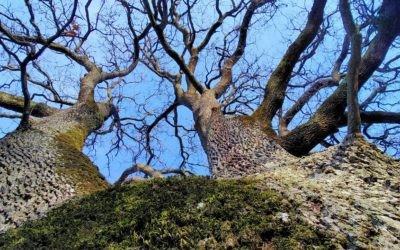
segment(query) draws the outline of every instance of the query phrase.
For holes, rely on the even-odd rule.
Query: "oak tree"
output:
[[[0,5],[0,28],[1,62],[0,107],[10,111],[1,113],[1,118],[18,120],[19,127],[0,140],[0,189],[6,198],[0,206],[0,231],[42,214],[49,208],[76,195],[96,191],[108,185],[82,150],[85,142],[96,148],[103,135],[108,139],[110,155],[124,149],[132,153],[132,167],[124,172],[118,183],[122,183],[129,174],[140,171],[148,176],[159,177],[168,173],[186,174],[202,162],[190,160],[192,152],[197,150],[197,138],[207,156],[210,173],[215,178],[239,177],[270,170],[268,163],[279,163],[288,157],[308,155],[314,147],[327,147],[340,142],[343,129],[349,122],[349,134],[360,134],[398,157],[400,115],[398,111],[399,61],[400,7],[395,0],[373,1],[340,1],[339,6],[324,0],[315,0],[301,7],[301,14],[285,20],[288,4],[270,0],[200,1],[181,0],[105,1],[25,1],[21,3],[8,2]],[[269,34],[273,20],[288,24],[287,50],[276,60],[260,63],[269,56],[256,49],[258,34]],[[178,156],[182,158],[178,168],[157,171],[150,167],[163,163],[164,148],[158,146],[165,136],[163,129],[176,138],[179,146]],[[265,45],[264,50],[273,51],[275,46]],[[356,99],[359,90],[361,103]],[[188,110],[193,118],[187,118]],[[340,48],[335,48],[340,39]]]

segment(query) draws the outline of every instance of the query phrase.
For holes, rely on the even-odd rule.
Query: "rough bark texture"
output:
[[[215,178],[232,178],[246,176],[252,174],[264,172],[269,169],[264,164],[268,162],[277,162],[281,156],[292,157],[276,141],[262,130],[262,126],[253,118],[248,116],[228,118],[224,116],[220,110],[220,106],[215,97],[213,91],[205,91],[194,103],[191,107],[196,122],[195,126],[201,141],[203,148],[207,154],[209,165],[211,175]]]
[[[347,84],[344,80],[330,97],[326,99],[318,110],[308,122],[295,128],[282,138],[280,145],[292,154],[300,156],[307,154],[313,148],[329,135],[336,132],[342,116],[346,107],[346,98]],[[398,14],[400,10],[400,6],[396,0],[384,0],[380,12],[377,35],[371,41],[367,51],[364,54],[360,65],[359,78],[359,89],[368,80],[383,61],[389,49],[400,32],[400,19]]]
[[[201,118],[207,118],[207,128],[199,131],[207,131],[202,136],[209,161],[210,171],[215,178],[233,178],[258,174],[252,176],[263,181],[261,185],[283,194],[296,202],[300,203],[299,212],[313,225],[335,235],[340,241],[348,242],[346,248],[355,249],[396,249],[400,241],[400,212],[398,208],[400,201],[400,162],[382,153],[373,145],[361,140],[356,140],[347,145],[343,144],[332,147],[325,151],[298,158],[291,155],[280,146],[278,137],[271,137],[250,117],[225,118],[218,108],[210,108],[209,115]]]
[[[305,27],[293,43],[289,47],[279,64],[273,72],[269,79],[265,89],[264,100],[253,114],[253,117],[263,122],[264,130],[270,130],[269,133],[273,133],[272,126],[272,121],[277,112],[282,106],[284,100],[287,87],[291,77],[291,74],[299,58],[303,52],[315,38],[318,33],[319,28],[323,20],[324,9],[327,1],[325,0],[315,0],[308,17],[308,20]]]
[[[226,118],[218,111],[214,111],[211,117],[210,124],[210,129],[207,138],[206,150],[209,162],[210,171],[215,178],[228,178],[246,176],[252,174],[264,172],[271,169],[269,164],[274,163],[278,165],[282,157],[292,158],[275,140],[268,137],[262,130],[260,125],[256,123],[249,117]]]
[[[263,180],[263,185],[281,193],[301,204],[299,210],[309,222],[318,227],[328,231],[349,242],[346,248],[353,249],[398,249],[400,241],[400,212],[399,208],[400,200],[400,162],[382,153],[373,145],[359,139],[348,146],[343,144],[332,147],[325,151],[293,160],[282,158],[281,165],[274,168],[270,171],[255,177]]]
[[[0,106],[3,108],[11,110],[22,113],[23,112],[24,102],[24,98],[22,97],[11,95],[7,93],[0,91]],[[43,103],[37,103],[32,101],[30,104],[31,108],[30,111],[30,115],[37,117],[43,117],[51,115],[58,111],[56,110],[58,109],[52,108]]]
[[[50,209],[75,196],[90,193],[108,187],[107,183],[90,160],[81,151],[82,147],[87,136],[93,129],[101,125],[108,108],[104,105],[96,105],[90,106],[83,104],[78,104],[68,109],[60,111],[51,116],[43,118],[29,129],[16,131],[0,140],[0,190],[1,194],[0,209],[0,232],[19,225],[24,221],[35,219],[43,215]]]

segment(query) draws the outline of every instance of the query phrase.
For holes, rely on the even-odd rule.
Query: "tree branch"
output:
[[[361,122],[365,124],[384,124],[382,123],[391,124],[400,124],[400,113],[393,112],[373,111],[361,111],[360,114]],[[344,113],[341,118],[341,119],[338,124],[339,128],[347,125],[347,120],[348,114]]]
[[[150,7],[148,0],[144,0],[144,4],[149,18],[152,25],[155,31],[160,42],[168,55],[175,61],[194,87],[200,94],[204,92],[205,91],[205,87],[196,79],[193,73],[189,69],[186,65],[183,58],[174,50],[172,48],[168,42],[167,42],[165,37],[163,33],[164,23],[158,24],[157,23],[155,18]]]
[[[217,21],[211,26],[202,42],[201,42],[197,48],[199,52],[203,50],[207,45],[211,39],[214,34],[215,34],[217,30],[222,24],[225,19],[233,14],[241,8],[243,4],[243,1],[242,1],[233,8],[225,13],[223,15],[222,13],[219,9],[219,1],[217,0],[216,3],[216,7],[218,12],[219,10],[219,17]],[[255,2],[257,1],[253,1],[253,3]]]
[[[160,172],[149,166],[144,164],[135,164],[135,165],[125,170],[124,171],[119,178],[114,184],[115,185],[120,185],[124,183],[126,179],[129,175],[137,172],[141,172],[153,178],[162,178],[164,177]]]
[[[323,79],[314,83],[311,87],[306,90],[303,94],[297,101],[285,114],[282,120],[282,121],[286,126],[291,122],[294,117],[313,96],[321,89],[338,85],[338,82],[337,82],[332,79]]]
[[[233,67],[241,57],[244,53],[246,45],[247,39],[247,35],[251,20],[256,10],[266,4],[270,0],[253,0],[250,5],[245,14],[241,25],[240,27],[238,44],[234,52],[225,62],[221,70],[221,79],[217,85],[213,89],[217,98],[221,97],[226,91],[232,82],[232,69]]]
[[[268,130],[272,130],[272,126],[271,123],[276,113],[281,107],[284,101],[285,93],[287,87],[293,70],[300,56],[317,35],[319,28],[323,21],[323,16],[326,0],[315,0],[308,17],[308,20],[305,27],[296,39],[290,46],[277,67],[272,74],[268,82],[266,87],[263,101],[257,110],[251,115],[256,119],[261,121]]]
[[[336,131],[339,123],[346,107],[346,100],[347,84],[345,79],[332,95],[328,97],[308,122],[294,129],[288,134],[281,138],[280,143],[287,151],[295,155],[302,155],[306,154],[320,142],[325,138]],[[397,14],[400,12],[400,5],[395,1],[385,0],[382,5],[378,19],[379,20],[377,33],[371,42],[367,50],[362,59],[360,67],[359,80],[360,88],[370,77],[383,61],[388,51],[395,39],[400,33],[400,19]]]
[[[348,0],[340,0],[339,7],[340,12],[342,17],[343,24],[347,34],[351,39],[351,55],[349,63],[348,72],[346,76],[347,88],[347,97],[348,117],[347,121],[348,127],[348,131],[347,138],[350,139],[355,138],[361,134],[361,123],[358,100],[359,70],[360,66],[362,49],[361,47],[362,39],[361,34],[359,29],[356,25],[354,21],[351,13],[350,6]]]
[[[0,107],[20,113],[23,113],[24,107],[24,98],[22,97],[11,95],[7,93],[3,92],[0,92]],[[49,116],[57,112],[59,110],[51,107],[43,103],[31,102],[31,106],[30,115],[37,117],[44,117]]]

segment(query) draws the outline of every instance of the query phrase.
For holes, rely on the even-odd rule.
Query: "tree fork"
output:
[[[256,119],[262,122],[265,130],[269,130],[272,131],[272,127],[271,123],[278,110],[281,108],[284,100],[285,94],[290,78],[292,72],[300,56],[308,46],[314,39],[318,33],[319,28],[323,21],[323,15],[325,6],[327,1],[325,0],[315,0],[311,10],[305,27],[296,39],[290,46],[269,79],[265,91],[264,98],[261,104],[252,115]]]
[[[347,82],[346,78],[339,86],[334,93],[327,98],[309,121],[302,125],[297,127],[281,138],[279,142],[287,151],[294,155],[300,156],[306,154],[328,136],[338,131],[339,126],[346,107],[347,97]],[[360,63],[359,82],[359,87],[361,88],[383,61],[387,53],[393,42],[400,33],[400,18],[397,17],[400,10],[400,6],[397,1],[387,0],[383,2],[379,17],[378,30],[376,35],[372,40]]]

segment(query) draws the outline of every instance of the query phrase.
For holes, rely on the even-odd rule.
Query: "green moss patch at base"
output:
[[[35,249],[39,248],[58,249],[206,249],[292,249],[324,249],[335,248],[329,237],[313,229],[296,216],[295,207],[278,194],[270,191],[262,191],[257,186],[257,182],[250,180],[211,180],[200,176],[182,179],[173,178],[152,180],[108,189],[69,203],[51,211],[45,218],[10,231],[0,236],[0,249]]]

